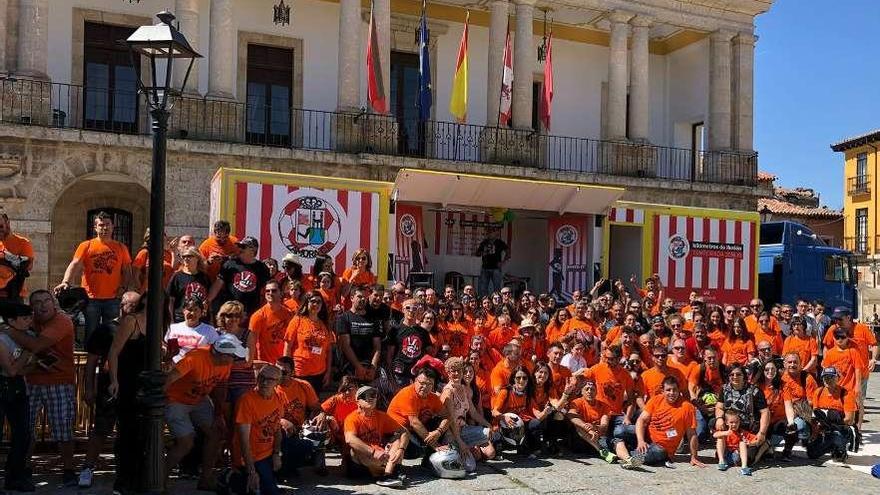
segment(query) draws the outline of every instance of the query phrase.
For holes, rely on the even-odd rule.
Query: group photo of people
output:
[[[113,239],[113,217],[99,212],[94,218],[94,237],[77,245],[62,278],[49,287],[29,287],[26,280],[35,255],[27,239],[15,234],[6,215],[0,216],[0,317],[0,404],[9,444],[3,479],[8,491],[34,492],[36,432],[45,427],[59,457],[63,486],[89,488],[113,444],[114,494],[137,492],[144,468],[142,373],[146,368],[148,315],[147,300],[162,297],[166,492],[186,477],[197,480],[197,489],[221,493],[281,494],[306,471],[320,477],[343,477],[388,488],[405,488],[414,470],[449,479],[476,476],[481,463],[557,457],[592,458],[630,471],[643,465],[674,467],[676,462],[753,476],[769,461],[787,464],[794,456],[843,462],[861,447],[867,383],[880,353],[872,328],[855,320],[852,310],[805,298],[769,307],[756,297],[746,304],[704,300],[695,292],[682,302],[666,296],[658,276],[598,281],[563,300],[552,293],[501,284],[507,246],[496,238],[485,242],[474,255],[488,257],[478,284],[434,287],[400,281],[382,285],[369,250],[357,249],[338,274],[334,258],[319,254],[308,270],[297,254],[259,260],[259,241],[253,237],[236,238],[228,221],[217,220],[203,243],[190,234],[166,240],[162,287],[148,286],[147,275],[149,231],[137,252]],[[84,461],[75,463],[74,423],[81,406],[91,411]],[[84,372],[75,374],[75,356],[85,354]],[[697,453],[708,448],[715,450],[714,462]]]

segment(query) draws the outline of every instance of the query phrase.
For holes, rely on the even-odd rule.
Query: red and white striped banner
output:
[[[607,218],[611,221],[620,223],[643,224],[644,222],[644,210],[638,209],[614,207],[610,209]]]
[[[588,282],[589,268],[588,248],[589,242],[587,234],[590,217],[585,215],[565,215],[548,219],[549,256],[548,277],[549,292],[559,300],[570,299],[574,290],[585,290]]]
[[[393,280],[406,281],[410,271],[423,271],[427,265],[427,258],[426,253],[427,245],[425,241],[423,211],[422,206],[401,204],[399,202],[396,206],[396,221],[395,226],[396,234],[393,245],[396,250],[394,267]]]
[[[748,221],[682,216],[656,215],[653,224],[653,272],[658,273],[666,295],[681,303],[687,301],[690,290],[697,291],[707,302],[746,304],[754,295],[755,268],[756,222]]]
[[[435,219],[435,246],[434,251],[435,255],[441,255],[441,245],[445,246],[444,254],[459,256],[474,256],[479,245],[486,237],[487,229],[501,229],[501,237],[506,243],[509,249],[512,249],[512,233],[511,222],[497,222],[488,214],[482,214],[466,212],[437,211]]]
[[[298,256],[305,272],[310,271],[316,254],[327,254],[335,259],[335,269],[340,275],[350,263],[351,257],[358,248],[368,249],[372,257],[374,274],[384,265],[386,260],[378,260],[378,232],[379,212],[379,193],[266,184],[250,182],[236,182],[235,233],[236,237],[253,236],[260,242],[259,258],[272,257],[280,261],[285,254],[292,252]]]

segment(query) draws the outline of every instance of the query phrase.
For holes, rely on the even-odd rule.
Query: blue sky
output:
[[[880,66],[877,57],[880,46],[880,0],[776,0],[770,11],[756,19],[758,40],[755,57],[755,145],[759,155],[759,168],[778,175],[777,185],[810,187],[819,192],[823,203],[841,209],[843,193],[843,154],[831,152],[829,144],[880,127]]]

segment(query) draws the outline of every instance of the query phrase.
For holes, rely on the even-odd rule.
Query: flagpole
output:
[[[509,31],[510,17],[508,12],[507,26],[506,30],[505,47],[502,56],[502,75],[501,86],[499,87],[498,102],[498,110],[496,113],[496,127],[494,149],[494,156],[493,158],[497,160],[498,156],[498,146],[500,130],[500,107],[503,95],[504,77],[505,60],[504,60],[506,53],[507,41],[509,37]]]

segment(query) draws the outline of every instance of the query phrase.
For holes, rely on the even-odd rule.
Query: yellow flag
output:
[[[456,64],[456,68],[453,80],[452,89],[449,106],[450,113],[456,118],[457,122],[462,123],[466,122],[467,118],[468,84],[468,34],[469,10],[466,16],[466,20],[458,52]]]

